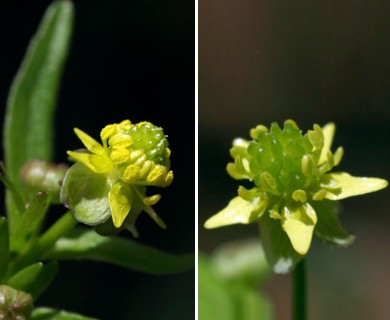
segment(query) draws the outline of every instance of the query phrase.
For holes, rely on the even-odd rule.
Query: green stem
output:
[[[44,259],[44,255],[49,251],[58,239],[64,236],[76,226],[78,222],[77,221],[70,212],[67,212],[50,227],[37,241],[30,249],[26,251],[15,261],[8,274],[8,277],[12,275],[16,272],[29,265],[40,260]]]
[[[306,320],[306,276],[305,259],[302,259],[296,266],[293,272],[293,310],[294,320]]]

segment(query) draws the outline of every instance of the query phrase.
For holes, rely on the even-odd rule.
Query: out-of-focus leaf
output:
[[[235,320],[235,315],[234,306],[226,286],[221,279],[219,279],[215,276],[214,271],[206,256],[200,253],[199,252],[198,259],[198,307],[199,305],[198,314],[199,320],[211,320],[216,319]]]
[[[198,257],[198,292],[199,320],[206,320],[223,319],[232,320],[270,320],[272,313],[271,306],[267,298],[260,293],[258,286],[249,285],[244,277],[238,276],[234,279],[222,277],[213,264],[213,257],[207,258],[204,254],[200,253]]]
[[[90,230],[76,229],[66,237],[60,239],[55,243],[54,247],[45,257],[53,260],[86,259],[100,261],[117,265],[127,268],[143,272],[157,274],[170,274],[189,271],[194,267],[194,254],[189,254],[175,255],[157,250],[157,249],[120,237],[107,237],[101,236],[95,232]]]
[[[52,309],[52,308],[41,307],[33,310],[31,320],[98,320],[95,318],[88,317],[74,313],[61,310]]]
[[[20,252],[23,248],[26,243],[27,242],[36,236],[40,228],[48,206],[48,196],[44,193],[38,193],[35,197],[30,203],[25,211],[21,217],[19,223],[11,235],[11,251]]]
[[[2,279],[5,274],[7,270],[9,258],[9,236],[7,219],[4,217],[0,217],[0,283],[2,283]]]
[[[24,291],[29,293],[36,299],[49,285],[54,278],[58,270],[58,263],[52,260],[50,263],[44,264],[40,262],[31,265],[23,269],[14,275],[7,281],[7,285],[8,285],[16,289]]]
[[[63,67],[68,51],[73,21],[73,6],[71,2],[59,0],[50,5],[46,12],[34,37],[31,41],[23,62],[12,84],[8,99],[4,130],[4,152],[6,169],[10,179],[18,191],[23,190],[19,179],[19,172],[23,164],[29,160],[37,158],[45,160],[51,160],[53,147],[53,119],[58,89]],[[7,200],[7,212],[10,217],[10,231],[17,223],[18,216],[21,212],[14,212],[17,208],[13,202],[13,198],[8,193]]]
[[[216,272],[219,276],[227,281],[236,281],[238,280],[249,285],[257,285],[262,282],[271,272],[269,265],[266,259],[264,251],[260,241],[257,237],[253,239],[247,239],[239,241],[228,242],[220,246],[214,251],[210,257],[210,261],[214,267]]]

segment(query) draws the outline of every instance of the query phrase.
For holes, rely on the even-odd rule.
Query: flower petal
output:
[[[111,189],[109,193],[109,202],[112,214],[113,223],[116,228],[120,228],[131,209],[133,200],[133,194],[128,186],[122,182],[117,182],[119,183],[114,184]]]
[[[309,203],[304,203],[306,204],[302,204],[287,206],[283,207],[282,218],[282,226],[284,230],[287,234],[295,251],[301,255],[305,255],[310,247],[311,242],[314,228],[317,221],[316,213]]]
[[[320,165],[321,164],[327,161],[327,155],[331,148],[335,131],[335,124],[333,123],[327,123],[322,129],[322,130],[324,137],[324,145],[322,149],[318,164]]]
[[[68,170],[63,182],[60,195],[62,203],[71,210],[77,220],[88,225],[92,226],[100,224],[106,221],[111,216],[111,212],[107,196],[110,188],[105,175],[96,174],[80,163],[76,163]]]
[[[106,155],[106,151],[103,146],[87,134],[81,130],[77,128],[73,128],[75,133],[89,151],[95,154],[100,155]]]
[[[296,252],[292,246],[287,234],[282,229],[278,220],[271,219],[265,214],[259,221],[259,226],[261,238],[267,260],[272,267],[274,272],[280,274],[285,274],[293,270],[294,267],[303,257]]]
[[[338,187],[341,189],[341,192],[335,194],[328,192],[325,196],[326,199],[331,200],[338,200],[354,196],[360,195],[377,191],[387,187],[388,183],[386,180],[378,178],[359,177],[355,177],[348,174],[349,173],[342,172],[338,173],[331,173],[325,174],[322,178],[321,184],[325,186]]]
[[[77,152],[71,151],[67,151],[67,153],[70,157],[86,166],[87,167],[91,170],[96,173],[105,173],[109,172],[112,168],[112,165],[109,160],[105,157],[98,155],[87,153]]]
[[[247,224],[251,223],[257,219],[261,213],[259,215],[257,212],[258,205],[254,204],[251,202],[243,200],[241,197],[237,196],[230,201],[227,207],[226,207],[218,213],[207,220],[204,225],[208,229],[220,227],[233,224]]]

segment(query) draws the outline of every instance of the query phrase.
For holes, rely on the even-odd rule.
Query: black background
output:
[[[195,6],[193,1],[102,1],[97,0],[75,2],[75,22],[71,47],[60,89],[55,121],[55,161],[66,162],[66,150],[80,148],[81,144],[73,134],[73,127],[78,127],[97,139],[102,126],[129,118],[132,122],[149,121],[164,128],[172,151],[171,162],[175,176],[174,183],[168,188],[161,190],[162,198],[155,208],[168,226],[168,230],[162,230],[145,214],[141,216],[137,224],[140,235],[139,241],[172,253],[184,253],[195,252],[195,199],[195,175],[194,171],[195,147]],[[195,312],[195,280],[194,271],[168,276],[154,276],[94,262],[61,262],[58,276],[51,286],[38,300],[37,304],[70,310],[102,319],[192,319]],[[0,5],[0,111],[4,114],[8,91],[13,78],[22,60],[28,44],[35,31],[44,12],[51,1],[2,1]],[[64,211],[59,207],[54,209],[50,219],[54,219]]]

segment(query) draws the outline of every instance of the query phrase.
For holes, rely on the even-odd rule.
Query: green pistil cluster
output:
[[[228,173],[235,179],[248,179],[254,182],[256,188],[249,190],[240,185],[238,192],[241,198],[252,203],[260,203],[259,212],[264,212],[264,205],[269,208],[271,218],[281,218],[279,210],[286,205],[291,205],[295,202],[304,203],[311,200],[322,200],[328,192],[337,194],[341,190],[336,186],[328,185],[322,178],[324,174],[340,163],[343,153],[343,148],[338,148],[334,155],[329,149],[325,157],[321,156],[324,145],[324,135],[321,127],[314,125],[313,130],[309,130],[304,136],[294,121],[287,119],[282,130],[277,123],[273,123],[269,129],[261,124],[249,132],[253,140],[249,142],[242,139],[236,139],[230,152],[235,161],[227,166]]]

